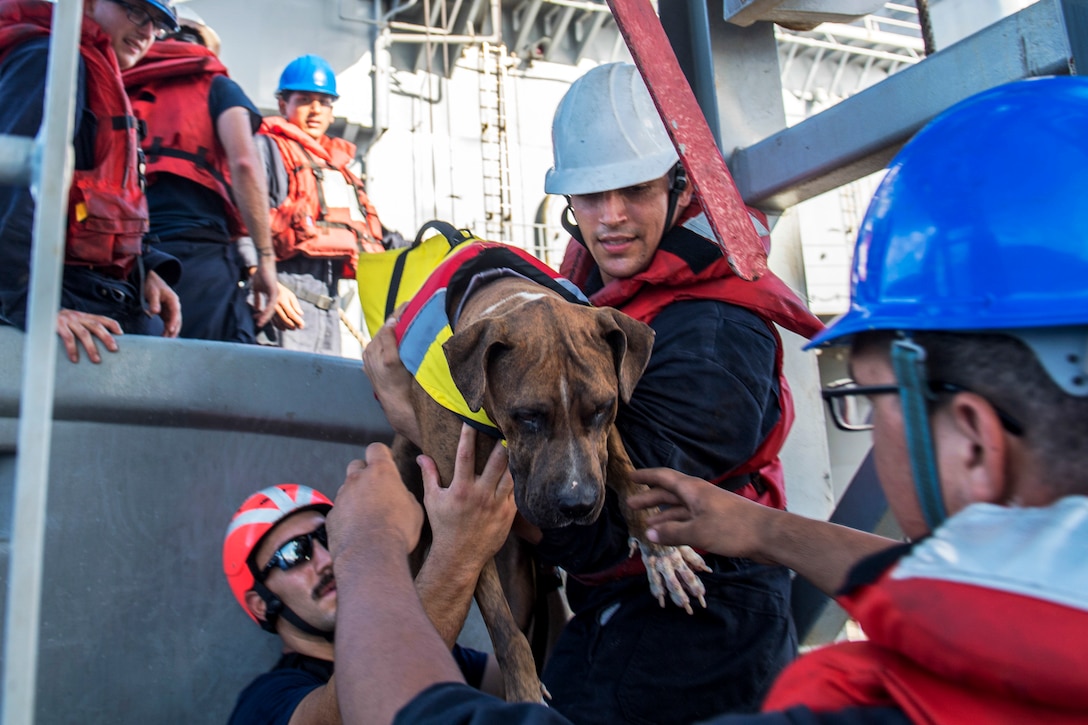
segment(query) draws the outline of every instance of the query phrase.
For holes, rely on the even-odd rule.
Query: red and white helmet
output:
[[[285,518],[300,511],[315,510],[327,513],[333,506],[332,501],[320,492],[304,485],[285,483],[268,487],[250,495],[234,514],[226,533],[223,548],[223,566],[228,582],[235,597],[244,610],[252,619],[257,620],[246,603],[245,594],[255,587],[254,565],[250,557],[265,535]]]

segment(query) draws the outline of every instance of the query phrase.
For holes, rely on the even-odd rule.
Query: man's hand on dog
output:
[[[450,552],[461,565],[474,568],[478,572],[485,562],[495,555],[507,539],[516,510],[513,495],[513,481],[508,469],[508,459],[505,447],[497,442],[481,474],[475,475],[476,430],[463,424],[457,450],[454,476],[448,487],[443,488],[434,461],[425,455],[419,457],[424,483],[424,502],[434,539],[431,551]]]
[[[383,544],[396,547],[406,556],[418,543],[423,521],[422,508],[405,486],[394,463],[390,449],[383,444],[375,443],[367,447],[365,460],[355,460],[348,464],[346,480],[336,496],[335,505],[327,517],[331,555],[334,560],[343,552]]]
[[[764,516],[774,510],[722,489],[706,481],[665,468],[639,470],[632,473],[632,479],[651,488],[628,498],[627,505],[634,509],[652,511],[647,520],[646,538],[653,543],[668,545],[687,545],[724,556],[759,559],[761,536],[770,525],[770,516]]]
[[[478,568],[499,550],[507,538],[516,509],[513,497],[513,482],[508,469],[506,449],[497,443],[480,475],[475,475],[475,453],[476,431],[465,424],[459,441],[453,481],[445,489],[441,485],[436,465],[431,458],[421,455],[418,459],[425,485],[425,501],[437,548],[456,554],[462,564]],[[346,480],[337,494],[335,504],[327,519],[330,533],[330,551],[334,559],[343,551],[384,541],[407,554],[418,544],[423,518],[423,510],[404,484],[387,445],[376,443],[367,447],[366,460],[354,460],[348,465]]]
[[[394,330],[399,319],[395,313],[377,331],[363,352],[363,368],[369,379],[375,395],[393,430],[419,446],[421,437],[418,421],[410,399],[412,376],[400,359]]]

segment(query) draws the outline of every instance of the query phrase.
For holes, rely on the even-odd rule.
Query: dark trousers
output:
[[[217,241],[192,240],[156,241],[157,248],[177,258],[182,263],[182,276],[174,288],[181,301],[183,323],[179,337],[256,344],[255,327],[251,308],[247,301],[249,290],[248,275],[233,243]]]
[[[669,602],[663,609],[650,595],[646,581],[634,578],[593,588],[585,604],[565,628],[546,665],[542,679],[552,696],[550,705],[577,725],[624,723],[648,725],[687,724],[719,714],[755,712],[777,674],[796,656],[797,642],[789,607],[790,577],[787,569],[754,564],[750,561],[709,557],[714,573],[700,575],[707,589],[707,609],[695,605],[692,616]]]
[[[164,331],[164,324],[159,316],[150,316],[144,311],[141,290],[137,285],[139,276],[136,272],[127,280],[121,280],[101,274],[94,270],[76,266],[65,266],[60,307],[109,317],[117,321],[126,334],[161,336]]]

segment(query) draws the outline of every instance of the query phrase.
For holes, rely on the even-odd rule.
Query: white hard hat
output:
[[[218,56],[221,49],[221,40],[217,33],[209,26],[199,14],[186,3],[177,4],[178,23],[181,28],[189,28],[200,36],[202,44]]]
[[[573,83],[557,107],[552,126],[554,165],[546,174],[545,192],[555,194],[589,194],[627,187],[663,177],[677,162],[678,156],[636,66],[624,62],[597,66]]]

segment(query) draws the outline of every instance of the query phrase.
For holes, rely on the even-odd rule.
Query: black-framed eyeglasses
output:
[[[880,385],[866,386],[858,385],[853,379],[842,379],[834,382],[822,390],[821,395],[827,403],[834,424],[842,431],[864,431],[872,429],[872,406],[868,396],[888,394],[898,394],[900,390],[898,385]],[[990,403],[1006,431],[1015,436],[1022,436],[1024,429],[1020,423],[991,402]],[[929,381],[928,386],[933,395],[966,392],[975,392],[961,385],[939,381]]]
[[[282,544],[273,554],[268,563],[261,569],[260,580],[264,581],[274,568],[278,568],[284,571],[288,571],[293,568],[311,560],[313,556],[313,541],[315,540],[327,550],[328,546],[326,527],[324,523],[312,532],[295,537]]]
[[[147,9],[121,0],[109,0],[125,10],[128,20],[141,29],[150,22],[153,26],[154,36],[158,39],[162,39],[168,34],[175,31],[176,27],[173,23],[163,19]]]

